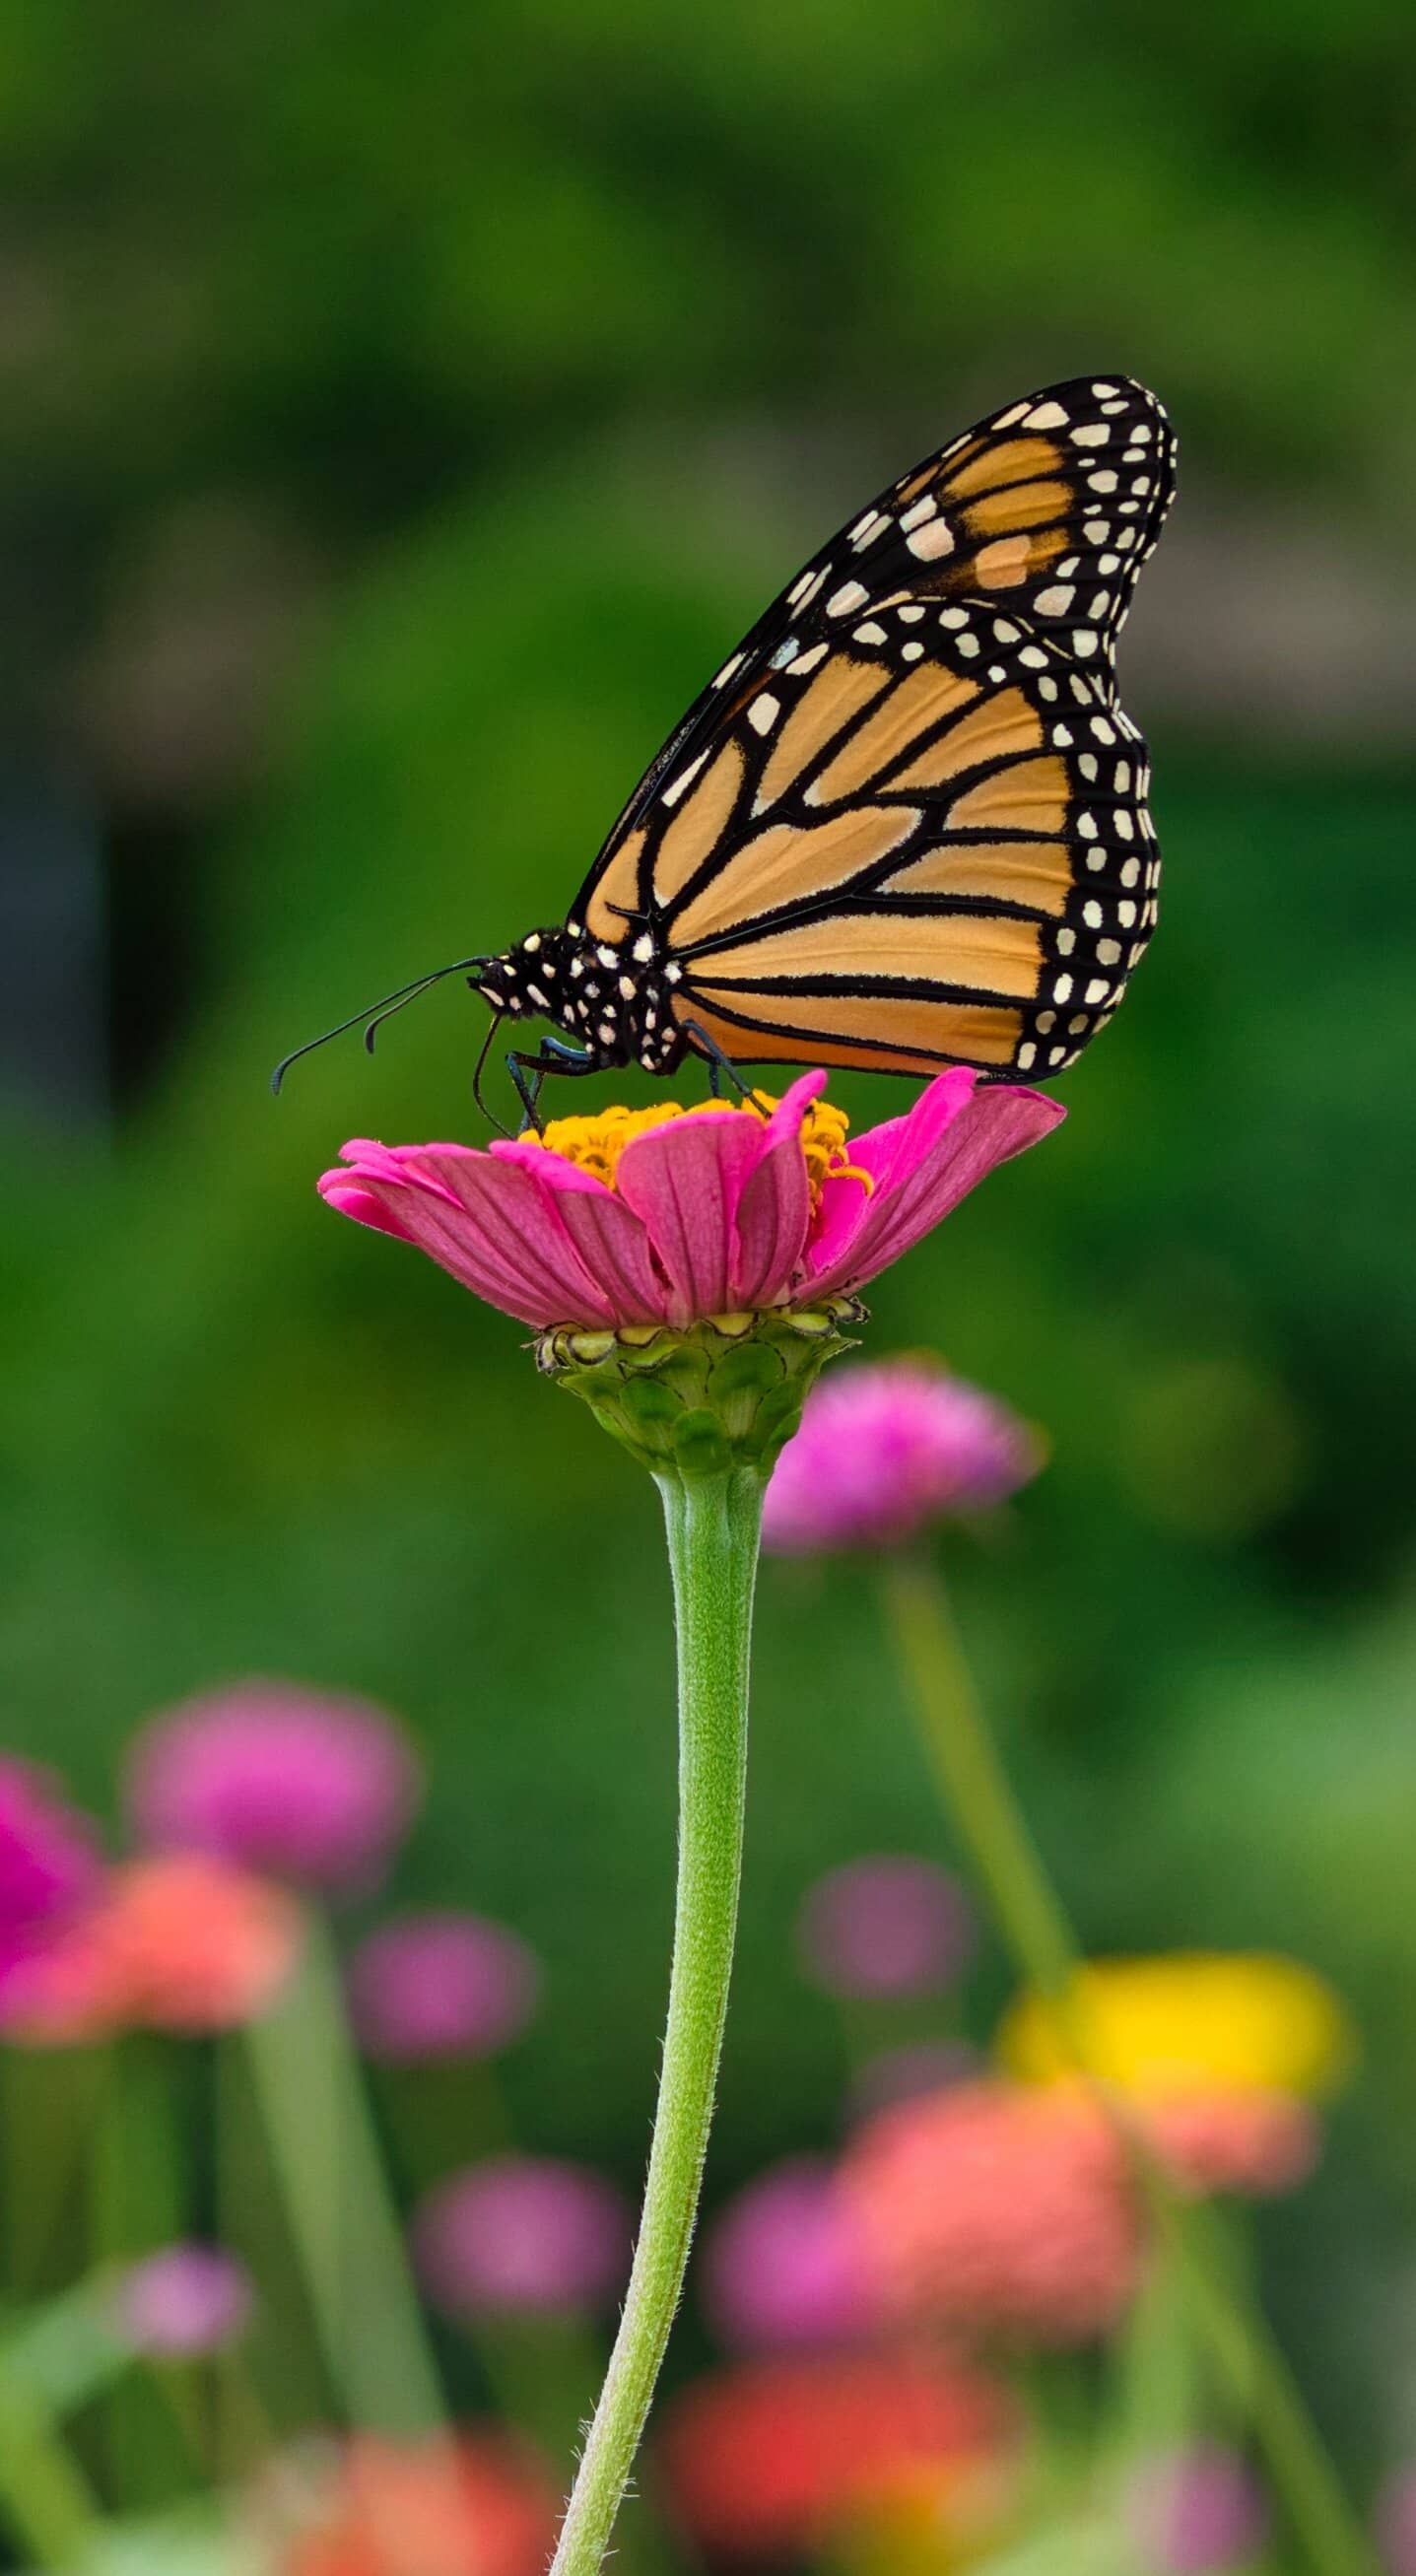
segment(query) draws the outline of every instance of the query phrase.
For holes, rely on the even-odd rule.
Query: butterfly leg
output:
[[[746,1084],[734,1063],[698,1023],[686,1020],[682,1025],[685,1034],[707,1061],[711,1094],[716,1099],[723,1097],[725,1082],[745,1105],[760,1106],[753,1089]]]
[[[547,1035],[535,1055],[513,1050],[505,1058],[507,1070],[525,1111],[527,1123],[541,1131],[542,1123],[538,1110],[540,1092],[546,1073],[556,1072],[568,1075],[582,1075],[595,1070],[595,1060],[588,1051]]]

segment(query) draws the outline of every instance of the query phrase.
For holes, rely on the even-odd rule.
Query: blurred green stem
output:
[[[761,1481],[751,1469],[733,1469],[697,1477],[658,1476],[663,1499],[677,1619],[680,1747],[678,1886],[669,2002],[659,2094],[640,2230],[621,2323],[555,2554],[552,2576],[595,2576],[607,2551],[649,2408],[685,2277],[716,2087],[735,1935],[745,1792],[750,1632],[761,1513]]]
[[[1057,2029],[1080,2074],[1092,2076],[1076,1982],[1083,1956],[1008,1783],[976,1694],[940,1580],[926,1563],[902,1556],[887,1562],[883,1578],[887,1615],[925,1755],[1020,1973],[1054,2008]],[[1181,2199],[1113,2096],[1097,2085],[1108,2115],[1119,2124],[1147,2208],[1185,2293],[1190,2314],[1221,2380],[1246,2405],[1278,2495],[1315,2568],[1325,2576],[1374,2576],[1375,2560],[1279,2348],[1260,2312],[1234,2293],[1206,2205]]]
[[[56,2430],[44,2403],[0,2360],[0,2517],[34,2566],[69,2576],[84,2563],[100,2537],[98,2505],[73,2455]]]
[[[348,2025],[339,1970],[326,1926],[317,1917],[310,1921],[302,1956],[274,2007],[243,2033],[252,2080],[330,2378],[352,2424],[396,2435],[423,2435],[445,2424],[445,2408]]]

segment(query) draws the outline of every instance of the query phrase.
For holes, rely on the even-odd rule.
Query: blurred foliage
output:
[[[1203,470],[1388,526],[1389,494],[1412,483],[1410,19],[1392,0],[1137,17],[1119,6],[896,2],[888,22],[838,4],[672,18],[645,8],[247,1],[235,12],[11,0],[0,115],[13,216],[1,246],[0,516],[11,704],[43,702],[61,740],[84,739],[83,675],[132,607],[163,528],[203,598],[214,500],[261,530],[278,700],[253,755],[179,846],[163,899],[191,932],[175,1013],[156,961],[144,1001],[177,1034],[113,1143],[13,1128],[0,1388],[1,1669],[11,1738],[105,1797],[122,1734],[154,1702],[250,1668],[384,1695],[437,1751],[437,1785],[405,1886],[505,1914],[548,1958],[544,2030],[510,2079],[525,2137],[638,2171],[656,2053],[673,1851],[668,1603],[651,1495],[583,1415],[533,1378],[516,1334],[411,1255],[331,1222],[310,1186],[347,1132],[469,1136],[478,1007],[450,983],[389,1030],[371,1067],[349,1038],[264,1097],[268,1064],[366,994],[560,913],[625,791],[720,652],[824,525],[973,404],[1104,358],[1157,381]],[[872,1349],[928,1345],[1048,1426],[1056,1463],[1005,1524],[953,1549],[961,1607],[1050,1858],[1095,1946],[1271,1941],[1332,1973],[1369,2032],[1370,2068],[1330,2178],[1274,2230],[1303,2367],[1352,2427],[1374,2408],[1369,2293],[1412,2219],[1404,2026],[1416,1956],[1409,1904],[1412,1307],[1410,962],[1416,942],[1412,780],[1175,737],[1148,708],[1168,883],[1160,940],[1116,1029],[1068,1082],[1069,1123],[1045,1151],[1006,1171],[873,1296]],[[764,1578],[745,1936],[714,2169],[718,2186],[830,2124],[838,2074],[830,2017],[794,1986],[787,1926],[807,1877],[854,1850],[944,1844],[897,1707],[865,1575],[771,1567]],[[760,525],[738,464],[746,439],[778,442],[791,525]],[[1416,2367],[1416,2306],[1382,2327],[1393,2380]],[[329,612],[308,628],[281,586],[310,561]],[[893,1113],[899,1094],[860,1078],[841,1087],[860,1118]]]

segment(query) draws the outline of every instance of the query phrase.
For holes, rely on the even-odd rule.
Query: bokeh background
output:
[[[959,1610],[1045,1851],[1092,1947],[1276,1945],[1323,1969],[1357,2016],[1365,2055],[1320,2177],[1263,2235],[1270,2298],[1320,2415],[1359,2474],[1416,2438],[1413,1424],[1412,1113],[1416,348],[1409,327],[1416,39],[1397,0],[1151,14],[1102,0],[668,12],[631,0],[310,0],[203,12],[165,0],[7,5],[0,84],[0,1108],[7,1166],[0,1427],[5,1738],[107,1806],[123,1737],[155,1705],[249,1670],[369,1692],[407,1716],[434,1780],[397,1892],[501,1915],[545,1960],[545,2012],[505,2075],[522,2137],[638,2182],[656,2061],[671,1893],[673,1753],[668,1605],[652,1491],[580,1410],[534,1378],[516,1331],[407,1254],[332,1222],[312,1184],[347,1134],[478,1136],[468,1083],[481,1012],[452,982],[390,1028],[372,1063],[349,1038],[266,1092],[277,1054],[407,976],[560,915],[622,798],[704,676],[805,554],[900,468],[986,408],[1070,372],[1125,369],[1157,387],[1182,435],[1182,496],[1123,649],[1127,701],[1152,738],[1167,886],[1159,936],[1121,1021],[1067,1081],[1068,1123],[878,1288],[871,1347],[936,1350],[1049,1430],[1054,1463],[989,1540],[951,1551]],[[862,1575],[771,1565],[763,1578],[744,1938],[709,2193],[835,2131],[843,2075],[835,2022],[798,1981],[788,1931],[808,1880],[861,1849],[947,1854]],[[890,1113],[899,1095],[864,1078],[841,1087],[857,1117]],[[1007,1986],[990,1958],[975,1986],[981,2026]]]

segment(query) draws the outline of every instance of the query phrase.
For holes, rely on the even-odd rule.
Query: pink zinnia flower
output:
[[[1144,2239],[1122,2145],[1099,2110],[1084,2096],[978,2080],[890,2109],[865,2126],[846,2159],[842,2174],[894,2313],[902,2322],[939,2323],[982,2336],[1063,2346],[1102,2334],[1119,2320],[1138,2283]]]
[[[774,1468],[764,1507],[763,1542],[768,1549],[787,1554],[896,1547],[945,1515],[981,1511],[997,1503],[1037,1473],[1044,1456],[1039,1438],[998,1401],[926,1361],[896,1360],[855,1366],[817,1385],[807,1396],[800,1428],[784,1448]]]
[[[1253,2472],[1241,2455],[1218,2444],[1204,2444],[1149,2459],[1131,2478],[1126,2497],[1126,2516],[1143,2568],[1157,2576],[1215,2576],[1249,2564],[1261,2555],[1268,2535],[1268,2517],[1263,2493]]]
[[[65,1802],[48,1774],[20,1759],[0,1758],[0,1998],[7,1998],[24,1977],[26,1966],[95,1891],[102,1874],[95,1833],[87,1820]]]
[[[825,2159],[803,2156],[787,2160],[750,2183],[717,2218],[707,2232],[701,2263],[704,2303],[718,2335],[726,2344],[746,2350],[852,2341],[869,2333],[881,2321],[882,2307],[857,2217]]]
[[[1170,2095],[1136,2107],[1131,2115],[1151,2140],[1176,2181],[1188,2191],[1270,2197],[1293,2189],[1306,2180],[1318,2160],[1321,2144],[1320,2128],[1309,2106],[1291,2094],[1250,2087],[1212,2085]]]
[[[6,2033],[34,2045],[71,2045],[134,2027],[194,2036],[240,2026],[268,2008],[293,1964],[301,1936],[300,1914],[290,1895],[220,1860],[178,1852],[131,1862],[111,1870],[97,1897],[24,1967],[3,2004]]]
[[[559,2159],[505,2155],[466,2168],[429,2192],[415,2219],[415,2246],[420,2274],[431,2296],[450,2313],[472,2316],[520,2311],[551,2313],[598,2308],[614,2299],[628,2273],[632,2233],[630,2214],[615,2187],[590,2169]]]
[[[808,1891],[798,1916],[797,1941],[802,1963],[813,1982],[830,1994],[866,1999],[914,1997],[941,1992],[952,1984],[972,1954],[975,1938],[973,1910],[961,1883],[931,1862],[917,1857],[881,1855],[860,1859],[831,1870]]]
[[[381,1875],[418,1802],[419,1768],[406,1738],[384,1711],[361,1699],[310,1690],[293,1683],[253,1679],[187,1701],[149,1721],[132,1746],[128,1768],[127,1799],[138,1835],[150,1845],[210,1853],[300,1884],[334,1888],[366,1886]]]
[[[358,2039],[371,2056],[393,2062],[485,2056],[505,2046],[525,2028],[536,2006],[540,1973],[533,1953],[513,1931],[471,1913],[447,1911],[406,1916],[381,1925],[356,1949],[349,1970],[350,2001]]]
[[[217,2246],[183,2241],[164,2248],[130,2267],[119,2282],[115,2302],[117,2321],[124,2339],[139,2351],[158,2358],[193,2358],[219,2350],[236,2338],[248,2322],[254,2301],[250,2276],[236,2258]]]
[[[261,2558],[282,2576],[542,2576],[555,2541],[556,2493],[536,2454],[500,2428],[480,2427],[409,2441],[366,2432],[353,2436],[332,2469],[306,2466],[298,2454],[277,2465],[258,2500],[269,2546]]]
[[[935,2515],[980,2468],[1003,2462],[1012,2432],[1006,2400],[983,2375],[939,2356],[885,2353],[764,2360],[740,2365],[691,2385],[670,2405],[660,2447],[671,2504],[689,2536],[703,2548],[759,2559],[813,2554],[842,2526],[901,2497],[927,2495]]]
[[[847,1157],[844,1115],[823,1100],[825,1073],[806,1073],[767,1115],[717,1102],[685,1114],[675,1105],[551,1121],[543,1134],[496,1141],[486,1151],[450,1144],[390,1148],[360,1139],[343,1148],[348,1169],[326,1173],[318,1186],[328,1203],[356,1220],[414,1244],[491,1305],[534,1327],[671,1325],[853,1292],[919,1240],[995,1166],[1039,1139],[1065,1115],[1059,1104],[1028,1089],[979,1082],[973,1070],[957,1067],[932,1081],[909,1111],[854,1140]]]

